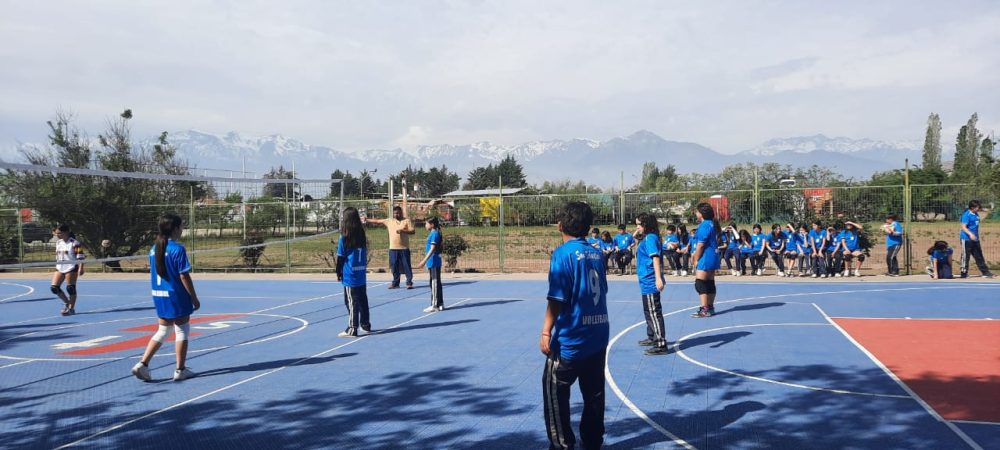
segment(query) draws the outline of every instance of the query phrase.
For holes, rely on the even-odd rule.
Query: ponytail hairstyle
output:
[[[635,218],[643,228],[646,235],[652,235],[659,236],[660,233],[658,223],[656,216],[652,213],[642,212]]]
[[[933,255],[935,250],[943,252],[947,250],[949,246],[946,241],[939,240],[934,242],[936,243],[926,251],[928,255]]]
[[[367,241],[364,227],[361,221],[360,215],[357,209],[353,207],[348,207],[344,209],[344,215],[340,231],[345,243],[345,247],[352,249],[367,248]]]
[[[169,274],[167,270],[165,258],[167,243],[182,225],[182,219],[177,215],[169,213],[160,217],[158,224],[158,232],[155,241],[155,270],[157,274],[162,280],[169,280]]]
[[[687,245],[689,240],[689,234],[685,225],[683,224],[678,224],[677,232],[679,241],[682,245]]]
[[[440,230],[440,221],[438,217],[434,216],[429,218],[428,218],[426,222],[432,225],[433,229],[438,230]]]
[[[721,227],[719,223],[715,219],[715,213],[713,207],[708,203],[703,202],[697,205],[697,209],[700,214],[704,220],[711,220],[713,223],[714,232],[717,239],[721,237]]]

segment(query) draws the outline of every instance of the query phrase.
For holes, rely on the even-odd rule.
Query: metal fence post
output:
[[[504,273],[505,246],[504,237],[504,209],[503,192],[502,175],[498,179],[499,188],[498,192],[499,196],[498,213],[499,222],[498,233],[498,243],[499,265],[499,272]]]
[[[189,219],[188,219],[190,235],[189,246],[190,262],[192,267],[192,271],[194,271],[196,267],[196,256],[195,252],[196,246],[196,238],[197,228],[195,212],[194,185],[193,184],[190,188]]]
[[[912,191],[909,180],[909,165],[907,159],[905,164],[903,194],[904,212],[904,237],[906,244],[904,257],[907,275],[912,275],[912,246],[910,237],[912,214]]]
[[[289,184],[285,182],[285,200],[284,204],[285,208],[285,219],[284,223],[285,227],[285,239],[286,273],[291,273],[291,252],[289,238],[290,217],[289,198]]]
[[[18,233],[18,263],[24,263],[24,240],[23,229],[22,216],[19,209],[15,208],[14,211],[16,217]],[[21,267],[20,272],[23,273],[25,268]]]

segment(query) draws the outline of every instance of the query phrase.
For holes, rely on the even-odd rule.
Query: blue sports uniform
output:
[[[578,238],[564,243],[553,252],[550,263],[548,301],[561,304],[550,338],[550,348],[542,377],[544,414],[549,441],[573,448],[576,440],[570,420],[570,388],[578,379],[584,404],[580,425],[582,446],[586,448],[600,448],[603,442],[605,367],[606,348],[609,341],[609,327],[606,296],[607,286],[603,257],[599,251],[587,244],[586,239]]]
[[[769,248],[772,252],[776,252],[780,250],[787,240],[787,239],[783,232],[780,232],[777,234],[772,233],[767,236],[767,241]]]
[[[551,338],[550,349],[566,360],[578,360],[586,358],[604,350],[609,342],[609,327],[606,296],[608,290],[602,255],[595,249],[589,246],[583,238],[571,240],[558,247],[553,253],[550,264],[548,300],[562,303]]]
[[[902,238],[903,229],[902,225],[898,222],[894,222],[891,224],[892,228],[891,233],[886,235],[886,243],[887,247],[892,247],[901,245],[903,237]]]
[[[855,231],[847,231],[845,230],[842,234],[842,239],[847,249],[852,252],[859,250],[859,233]]]
[[[615,234],[614,239],[616,246],[619,251],[623,250],[627,250],[635,241],[632,235],[627,233],[620,233],[616,235]]]
[[[785,250],[788,252],[798,253],[799,251],[798,247],[799,243],[799,233],[784,231],[783,234],[785,234],[786,240],[786,246]]]
[[[444,308],[443,293],[443,286],[441,278],[442,260],[440,256],[443,242],[440,230],[436,229],[432,229],[428,235],[425,247],[425,254],[430,254],[433,248],[433,255],[427,261],[426,266],[429,270],[431,298],[431,307],[436,308]]]
[[[763,233],[751,234],[751,240],[752,248],[753,252],[760,252],[763,248],[766,237]]]
[[[717,250],[718,244],[718,236],[715,229],[714,221],[710,220],[703,220],[696,230],[691,240],[692,254],[698,243],[703,243],[703,251],[699,259],[696,263],[696,269],[703,271],[711,271],[720,269],[721,261]]]
[[[950,263],[950,259],[953,254],[953,249],[950,247],[944,251],[934,250],[930,256],[931,263],[937,267],[938,279],[953,279],[953,274],[952,267]]]
[[[181,282],[181,274],[189,273],[192,269],[186,255],[186,251],[183,245],[173,240],[168,240],[164,257],[167,279],[161,278],[157,273],[156,267],[155,246],[150,252],[149,257],[152,293],[152,298],[157,312],[157,316],[164,319],[175,319],[189,316],[193,313],[194,309],[190,293],[186,290]]]
[[[979,224],[980,220],[979,215],[967,209],[964,212],[961,218],[961,222],[971,233],[978,241],[979,235]],[[970,239],[969,235],[963,228],[960,232],[960,240],[965,241]]]
[[[825,251],[824,242],[826,239],[826,231],[821,229],[822,230],[809,230],[808,236],[816,253],[821,253]]]
[[[796,233],[797,237],[796,242],[800,248],[799,252],[806,255],[810,255],[812,253],[812,249],[809,243],[809,238],[808,234],[799,232],[801,233]]]
[[[654,265],[653,259],[662,257],[663,251],[659,237],[653,234],[647,234],[642,240],[636,251],[636,256],[637,276],[639,281],[641,294],[652,294],[657,292]],[[661,258],[661,271],[663,268]]]
[[[342,236],[338,239],[337,256],[345,259],[342,284],[346,287],[358,287],[366,285],[367,262],[367,249],[363,247],[354,249],[346,249],[344,241],[344,237]]]

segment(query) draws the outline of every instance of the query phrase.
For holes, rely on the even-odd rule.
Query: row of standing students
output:
[[[606,253],[590,244],[586,238],[593,222],[593,212],[585,202],[570,202],[559,212],[558,225],[564,243],[552,253],[548,278],[547,306],[543,319],[539,348],[546,358],[542,379],[545,426],[551,449],[576,448],[576,437],[571,428],[569,400],[571,386],[579,380],[584,403],[580,425],[580,439],[583,448],[599,448],[603,445],[604,425],[605,379],[604,370],[610,333],[607,303],[607,262]],[[668,354],[660,292],[665,288],[664,261],[665,252],[656,215],[641,212],[635,219],[636,232],[632,236],[634,242],[636,270],[646,323],[646,338],[637,342],[647,356]],[[720,266],[719,254],[716,250],[721,232],[711,205],[704,203],[697,206],[696,214],[700,223],[692,238],[695,243],[691,257],[695,264],[695,287],[700,303],[692,318],[707,318],[715,315],[714,303],[716,295],[715,272]]]

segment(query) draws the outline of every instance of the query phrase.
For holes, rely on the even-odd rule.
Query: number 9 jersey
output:
[[[584,238],[577,238],[564,243],[553,252],[550,263],[548,300],[561,303],[561,307],[554,327],[550,349],[558,352],[561,359],[568,360],[581,360],[605,349],[609,339],[609,326],[606,297],[608,288],[602,253],[588,244]]]

